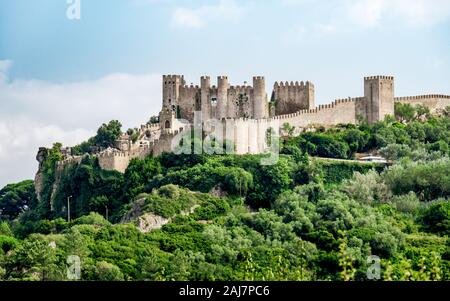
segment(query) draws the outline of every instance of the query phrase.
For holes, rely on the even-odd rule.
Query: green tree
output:
[[[124,174],[124,197],[127,201],[131,200],[140,193],[145,192],[146,187],[151,181],[154,177],[162,172],[162,169],[158,159],[148,156],[144,160],[138,159],[132,159]]]
[[[95,138],[95,143],[97,146],[104,147],[113,147],[115,146],[115,142],[119,137],[121,134],[121,127],[122,127],[121,123],[117,120],[113,120],[108,123],[109,124],[104,124],[97,130],[97,134]]]
[[[402,122],[405,121],[407,122],[412,120],[416,114],[416,110],[415,109],[412,105],[408,104],[404,104],[399,102],[395,102],[394,107],[395,116],[397,120]]]
[[[14,184],[10,184],[0,190],[0,219],[4,219],[11,220],[15,219],[19,214],[24,212],[35,208],[37,204],[37,200],[34,187],[34,182],[30,180]]]
[[[113,264],[103,261],[101,261],[96,264],[95,269],[95,279],[101,281],[122,281],[124,280],[124,276],[120,269],[120,268]]]
[[[13,250],[11,255],[8,256],[6,266],[7,273],[11,279],[37,279],[42,281],[53,280],[60,280],[62,277],[62,271],[58,264],[58,260],[56,254],[56,250],[45,241],[37,238],[29,238],[22,242],[18,247]]]
[[[420,104],[415,107],[416,113],[416,119],[428,118],[430,114],[430,109],[427,107],[421,104]]]
[[[241,195],[246,195],[248,191],[252,188],[253,184],[253,178],[252,174],[248,172],[241,168],[234,168],[227,172],[224,181],[225,190],[233,194],[243,196]]]
[[[420,218],[421,221],[425,230],[446,235],[450,234],[450,201],[440,201],[430,205],[422,214]]]

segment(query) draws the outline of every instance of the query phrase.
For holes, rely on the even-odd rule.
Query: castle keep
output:
[[[296,128],[294,134],[320,126],[328,127],[340,124],[356,124],[360,118],[372,123],[382,120],[388,115],[394,115],[394,103],[399,102],[414,105],[422,104],[430,109],[432,113],[438,113],[450,105],[450,95],[427,95],[400,97],[394,97],[394,78],[390,76],[373,76],[364,78],[363,89],[363,96],[352,98],[338,99],[328,104],[316,106],[314,85],[310,82],[276,82],[268,99],[265,78],[260,76],[253,77],[252,85],[231,85],[227,76],[218,76],[216,86],[208,75],[200,78],[200,86],[187,85],[183,75],[164,75],[162,79],[163,100],[158,123],[141,125],[136,140],[124,133],[116,142],[115,148],[106,149],[96,154],[101,168],[124,172],[132,158],[143,158],[149,155],[158,155],[164,152],[171,152],[178,141],[179,134],[191,129],[194,122],[200,122],[203,127],[203,138],[211,135],[220,140],[232,141],[235,154],[255,154],[267,151],[267,132],[273,130],[278,134],[285,123]],[[60,168],[69,163],[80,163],[80,157],[66,155],[64,161],[59,162],[58,167]]]
[[[187,85],[183,75],[164,75],[162,84],[163,96],[162,106],[175,113],[175,118],[187,120],[193,122],[195,112],[201,112],[202,120],[230,118],[235,119],[241,118],[248,119],[266,119],[278,116],[285,116],[299,112],[312,111],[316,110],[314,85],[310,82],[275,82],[269,102],[266,92],[266,85],[264,77],[260,76],[253,77],[253,85],[231,86],[227,76],[218,76],[216,85],[212,85],[210,76],[203,76],[200,80],[200,86]],[[389,76],[374,76],[364,78],[364,96],[350,100],[355,103],[354,113],[347,109],[343,122],[359,115],[370,123],[382,120],[385,116],[394,114],[394,78]],[[335,123],[330,115],[331,124]],[[341,103],[335,101],[334,106]]]
[[[201,87],[192,85],[189,86],[185,84],[184,76],[176,75],[165,75],[163,78],[163,108],[168,108],[175,112],[177,118],[181,118],[192,122],[194,117],[194,111],[201,112],[203,120],[229,118],[240,118],[261,119],[269,117],[265,87],[265,81],[264,77],[253,77],[253,86],[246,85],[238,86],[231,86],[227,76],[219,76],[217,80],[217,85],[211,85],[211,80],[209,76],[201,77]]]
[[[271,97],[272,106],[270,108],[266,92],[265,78],[261,76],[257,76],[253,77],[253,85],[230,85],[227,75],[217,77],[217,85],[212,85],[210,76],[203,76],[200,80],[200,86],[188,85],[187,86],[183,75],[163,75],[163,107],[168,108],[175,112],[177,117],[193,122],[194,111],[201,112],[203,120],[231,118],[263,119],[271,116],[287,114],[306,109],[312,109],[315,107],[314,100],[314,85],[310,82],[287,82],[275,83]]]

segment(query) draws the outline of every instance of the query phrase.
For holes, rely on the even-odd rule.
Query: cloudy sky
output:
[[[275,80],[310,80],[315,83],[317,103],[327,103],[336,98],[363,95],[362,76],[383,74],[396,76],[396,95],[435,93],[450,94],[450,0],[199,0],[81,0],[81,19],[69,19],[67,12],[70,3],[78,0],[0,0],[0,187],[8,183],[33,178],[37,165],[35,155],[39,146],[50,146],[55,140],[71,146],[91,136],[102,122],[118,118],[127,129],[145,122],[159,110],[161,101],[160,74],[185,74],[188,82],[198,83],[200,75],[228,75],[233,83],[238,84],[251,80],[252,75],[266,75],[268,91]]]

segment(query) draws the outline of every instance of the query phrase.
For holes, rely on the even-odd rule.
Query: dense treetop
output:
[[[96,157],[86,156],[80,164],[67,166],[58,177],[58,186],[54,187],[56,176],[55,162],[61,158],[58,145],[49,151],[44,163],[44,184],[41,201],[37,202],[32,181],[9,185],[0,191],[0,279],[15,280],[66,280],[67,258],[72,254],[81,259],[81,280],[367,280],[368,256],[375,255],[381,259],[381,279],[386,280],[450,280],[449,242],[450,226],[450,147],[450,120],[447,116],[433,117],[425,109],[396,106],[397,117],[373,124],[345,125],[283,138],[280,158],[277,164],[270,166],[259,165],[262,155],[178,155],[165,153],[155,158],[133,159],[124,174],[100,169]],[[143,215],[148,212],[171,220],[161,228],[143,233],[133,221],[122,223],[123,217],[138,207]],[[119,124],[115,122],[102,126],[93,142],[100,146],[107,146],[120,132]],[[353,160],[356,152],[376,152],[390,159],[390,164],[363,163]],[[67,198],[71,201],[71,222],[67,222]]]

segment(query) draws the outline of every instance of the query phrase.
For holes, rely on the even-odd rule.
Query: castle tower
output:
[[[184,76],[178,75],[163,75],[163,107],[167,107],[174,111],[175,111],[179,104],[180,92],[180,86],[185,85]]]
[[[364,77],[364,92],[365,100],[364,107],[366,118],[369,123],[374,123],[381,120],[384,120],[385,116],[390,115],[394,115],[394,77],[390,76],[374,76],[370,77]]]
[[[260,119],[267,118],[268,116],[267,108],[266,103],[265,79],[265,78],[261,76],[254,76],[253,79],[253,118],[256,119]]]
[[[216,118],[220,119],[228,117],[227,116],[227,109],[228,93],[228,89],[229,85],[228,78],[227,76],[220,76],[219,75],[218,80],[217,99]]]
[[[210,77],[208,76],[202,76],[201,79],[201,102],[202,120],[205,121],[211,118],[211,101],[210,90],[211,84]]]
[[[312,83],[309,81],[307,81],[306,84],[306,92],[305,90],[306,96],[306,106],[301,109],[306,109],[311,110],[315,108],[315,92],[313,83]]]
[[[176,117],[174,111],[167,107],[163,107],[163,108],[160,113],[159,116],[160,127],[162,131],[162,133],[166,133],[171,131],[175,128],[174,125],[176,121]]]

